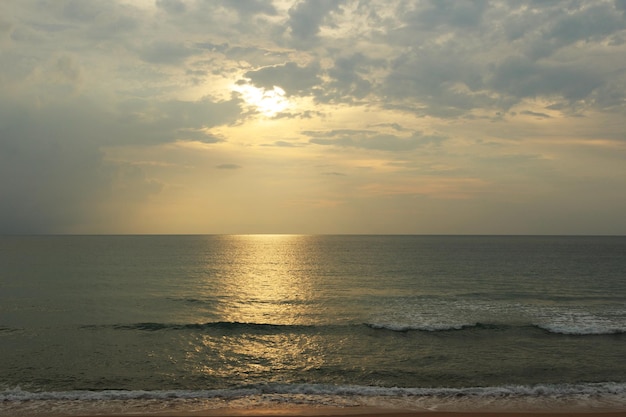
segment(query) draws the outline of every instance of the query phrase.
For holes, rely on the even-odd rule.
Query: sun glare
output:
[[[246,103],[254,108],[263,115],[268,117],[272,117],[289,107],[289,101],[285,96],[285,92],[282,88],[275,86],[270,90],[254,87],[250,85],[246,85],[242,86],[238,86],[234,89],[241,94]]]

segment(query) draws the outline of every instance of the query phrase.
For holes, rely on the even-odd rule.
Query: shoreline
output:
[[[277,398],[265,398],[262,403],[252,404],[248,401],[224,401],[219,404],[202,400],[150,399],[73,399],[8,399],[0,400],[0,417],[200,417],[482,417],[626,417],[626,398],[618,395],[620,401],[608,400],[572,398],[562,398],[545,401],[527,401],[494,399],[486,402],[472,400],[468,401],[447,401],[441,398],[437,401],[430,401],[408,404],[384,404],[376,403],[347,405],[315,404],[289,404],[272,402]]]
[[[235,417],[239,416],[252,417],[272,417],[276,416],[285,417],[328,417],[338,416],[363,417],[478,417],[487,415],[491,417],[561,417],[565,416],[574,417],[626,417],[626,410],[620,411],[579,410],[575,411],[566,410],[562,411],[510,411],[486,410],[480,411],[476,410],[466,411],[434,410],[404,410],[374,409],[357,407],[353,409],[330,408],[316,409],[295,409],[291,408],[283,409],[241,410],[210,410],[210,412],[195,412],[189,415],[199,417],[203,416],[212,417]],[[171,417],[183,417],[174,415]]]
[[[531,404],[483,404],[437,404],[403,407],[368,405],[343,406],[302,404],[298,405],[279,405],[241,406],[224,404],[216,407],[206,407],[200,404],[190,408],[179,408],[176,403],[156,408],[135,405],[128,407],[111,407],[111,402],[96,400],[93,408],[76,407],[75,401],[60,402],[43,409],[33,405],[31,401],[16,401],[27,407],[12,408],[10,401],[0,401],[0,417],[565,417],[626,417],[626,407],[622,404],[589,404],[566,401],[539,406]],[[39,404],[48,402],[44,400]]]
[[[361,417],[490,417],[618,417],[626,417],[626,410],[580,410],[574,411],[566,409],[562,410],[540,411],[480,410],[462,411],[438,410],[407,410],[379,409],[367,407],[342,408],[332,407],[289,407],[287,408],[238,409],[226,408],[187,412],[164,412],[121,414],[99,414],[98,417],[125,417],[129,416],[148,417],[334,417],[338,416]],[[84,415],[78,417],[93,417],[90,415]]]

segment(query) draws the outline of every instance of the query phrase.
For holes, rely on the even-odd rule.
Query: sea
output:
[[[32,416],[217,412],[221,410],[314,409],[362,407],[397,410],[626,410],[626,236],[237,235],[133,236],[52,235],[48,236],[0,236],[0,416]]]

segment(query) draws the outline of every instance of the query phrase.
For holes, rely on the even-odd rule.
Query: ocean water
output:
[[[362,236],[236,235],[224,236],[0,236],[0,416],[212,410],[224,407],[242,408],[358,406],[411,409],[523,409],[532,410],[573,408],[626,410],[626,237],[476,236]]]

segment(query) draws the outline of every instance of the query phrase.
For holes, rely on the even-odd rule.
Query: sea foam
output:
[[[361,406],[408,410],[460,410],[485,409],[502,410],[523,408],[527,410],[566,409],[622,409],[626,404],[626,384],[607,382],[603,383],[452,388],[406,388],[344,385],[304,384],[263,384],[233,389],[215,390],[195,390],[132,391],[116,390],[48,392],[31,392],[17,388],[0,391],[0,415],[5,416],[62,414],[67,415],[115,413],[145,413],[163,411],[196,411],[228,407],[238,409],[298,407],[350,407]]]

